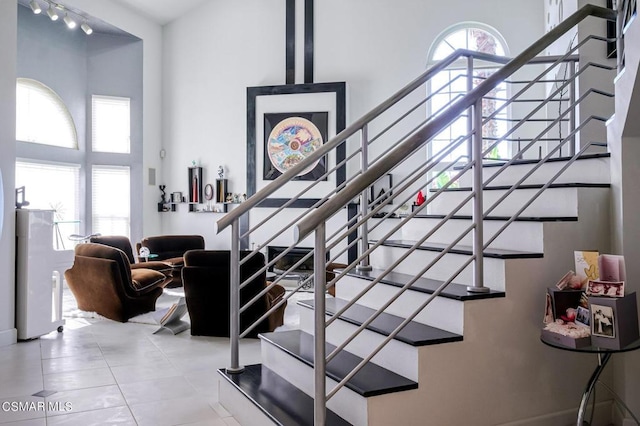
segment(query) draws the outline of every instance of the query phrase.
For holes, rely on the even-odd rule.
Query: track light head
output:
[[[40,6],[35,0],[31,0],[29,4],[34,14],[40,14],[42,10]]]
[[[65,15],[63,19],[63,20],[69,29],[74,29],[77,25],[75,21],[66,14]]]
[[[87,22],[85,22],[81,25],[81,29],[88,35],[92,34],[93,33],[93,29],[91,28]]]
[[[57,13],[54,7],[50,3],[46,13],[52,21],[55,21],[59,19],[59,15]]]

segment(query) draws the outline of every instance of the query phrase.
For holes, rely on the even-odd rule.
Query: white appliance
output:
[[[55,270],[56,260],[56,254],[53,245],[54,221],[54,210],[39,210],[17,209],[16,216],[16,324],[18,339],[23,340],[36,338],[55,330],[62,331],[64,323],[62,319],[62,272]]]

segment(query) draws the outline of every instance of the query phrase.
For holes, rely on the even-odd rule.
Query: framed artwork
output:
[[[328,129],[328,112],[307,112],[297,113],[270,113],[264,114],[263,180],[274,180],[288,169],[297,164],[323,145],[327,141]],[[322,158],[298,175],[294,180],[303,180],[314,181],[319,179],[326,180],[326,158]]]
[[[253,195],[293,165],[298,163],[307,155],[329,140],[345,128],[346,122],[346,82],[247,87],[247,196]],[[261,203],[258,207],[280,207],[296,194],[309,185],[309,181],[320,181],[302,198],[295,201],[289,207],[306,208],[310,207],[336,187],[345,181],[346,177],[345,165],[340,166],[336,172],[322,177],[346,158],[346,146],[342,143],[311,167]]]
[[[386,174],[373,184],[370,188],[369,202],[372,208],[380,204],[384,203],[387,199],[393,195],[392,192],[393,183],[392,182],[392,174]]]

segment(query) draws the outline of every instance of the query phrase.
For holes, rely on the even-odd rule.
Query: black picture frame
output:
[[[257,120],[263,121],[262,113],[274,113],[283,111],[266,111],[259,114],[256,108],[258,101],[264,97],[278,96],[285,99],[290,97],[303,98],[309,106],[308,111],[316,111],[322,108],[313,108],[314,95],[333,94],[334,98],[332,116],[335,123],[330,122],[335,128],[335,135],[332,131],[326,136],[328,140],[346,128],[346,82],[330,82],[328,83],[317,83],[248,87],[247,92],[247,195],[250,196],[256,193],[258,187],[257,182],[258,178],[264,180],[261,173],[258,177],[257,168],[258,163],[257,152],[258,133],[257,128]],[[292,203],[287,207],[300,208],[309,208],[319,201],[319,198],[301,198]],[[290,200],[287,198],[266,198],[257,207],[280,207]],[[339,164],[346,158],[346,147],[344,142],[335,149],[335,164]],[[336,172],[336,187],[342,184],[346,179],[346,171],[345,166],[341,165]],[[332,168],[334,164],[326,164],[328,169]]]
[[[369,202],[371,209],[379,205],[384,203],[387,199],[393,195],[392,189],[393,185],[392,174],[386,174],[376,181],[370,188]],[[392,202],[388,203],[392,205]]]
[[[263,150],[263,180],[273,180],[282,174],[274,165],[269,157],[267,149],[269,142],[269,137],[273,129],[280,123],[287,119],[304,118],[313,124],[319,130],[323,143],[328,141],[328,119],[329,113],[325,111],[323,112],[299,112],[277,113],[268,113],[263,115],[264,119],[264,134],[263,143],[265,148]],[[314,168],[307,173],[296,177],[294,180],[311,181],[315,181],[320,179],[326,180],[325,174],[327,170],[327,157],[323,156],[318,162]]]

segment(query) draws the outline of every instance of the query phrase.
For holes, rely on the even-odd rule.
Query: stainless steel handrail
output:
[[[451,106],[449,110],[437,117],[387,155],[385,162],[379,162],[373,165],[350,184],[347,188],[336,195],[296,225],[294,229],[295,240],[300,241],[314,230],[322,223],[332,216],[358,194],[371,185],[397,164],[420,147],[431,137],[435,135],[495,87],[530,61],[564,34],[585,18],[591,16],[612,20],[616,20],[616,13],[612,10],[592,5],[586,5],[558,25],[489,77],[460,100]]]
[[[310,164],[316,161],[327,153],[335,149],[338,145],[357,133],[364,126],[379,116],[422,85],[435,75],[448,67],[459,59],[464,57],[504,64],[514,60],[503,56],[494,55],[465,49],[458,49],[419,76],[400,90],[335,136],[303,161],[290,169],[245,201],[217,221],[217,233],[230,226],[234,219],[238,218],[250,210],[272,194],[281,186],[296,176]],[[544,57],[532,57],[529,64],[545,64],[557,61],[560,56],[546,56]],[[570,56],[564,60],[573,61],[578,61],[578,56]]]

